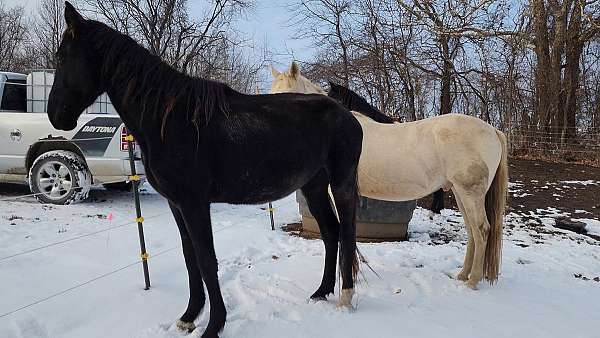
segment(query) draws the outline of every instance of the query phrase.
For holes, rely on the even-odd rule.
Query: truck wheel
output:
[[[36,198],[43,203],[47,203],[64,205],[79,202],[85,200],[88,196],[91,185],[91,175],[83,159],[78,155],[72,152],[60,150],[45,152],[35,160],[29,172],[29,185],[32,192],[36,194]]]

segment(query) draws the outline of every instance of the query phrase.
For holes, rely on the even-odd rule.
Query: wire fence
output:
[[[0,263],[9,259],[28,254],[52,247],[63,244],[79,240],[85,238],[93,236],[113,230],[121,228],[128,226],[137,224],[136,220],[108,227],[99,230],[84,234],[80,235],[67,239],[46,244],[41,246],[29,249],[19,252],[5,256],[0,258]],[[172,212],[166,212],[144,218],[146,220],[154,219],[166,215],[170,215]]]
[[[583,132],[579,131],[576,138],[562,140],[562,133],[549,133],[535,130],[515,130],[507,133],[509,151],[512,156],[521,157],[527,157],[562,162],[573,162],[587,164],[596,166],[600,166],[600,132]]]
[[[113,270],[75,284],[71,286],[13,309],[0,314],[0,318],[3,318],[39,304],[61,296],[77,289],[79,289],[98,281],[143,263],[145,260],[137,260],[134,262],[128,263]],[[70,238],[65,240],[54,242],[5,256],[0,258],[0,264],[17,257],[40,251],[56,246],[65,244],[90,237],[113,230],[131,225],[137,224],[137,220],[133,221],[111,226],[95,231]],[[251,215],[246,216],[245,218],[259,216],[257,215],[265,214],[265,210],[271,213],[275,208],[278,209],[296,202],[293,200],[279,205],[274,208],[270,206],[266,208],[261,206],[258,207],[263,209]],[[147,257],[146,260],[154,259],[182,247],[180,245],[176,245]],[[240,221],[224,227],[214,230],[213,235],[229,229],[243,225],[246,221]],[[145,218],[145,220],[155,219],[166,215],[170,215],[171,211],[167,211]],[[11,197],[8,199],[21,199],[31,195],[32,194]]]
[[[75,187],[70,188],[68,193],[79,190],[84,189],[101,188],[108,184],[120,183],[129,180],[126,178],[110,181],[106,181],[98,184],[90,185]],[[7,201],[14,201],[26,198],[34,197],[42,195],[49,194],[46,192],[35,193],[27,194],[23,195],[11,196],[0,198],[0,202]]]
[[[100,280],[137,265],[142,264],[142,261],[136,259],[136,261],[120,267],[116,269],[106,273],[100,275],[80,283],[78,283],[70,287],[36,300],[32,302],[1,314],[0,313],[0,318],[6,317],[13,314],[36,305],[65,294],[69,292],[90,284],[96,281]],[[175,246],[160,252],[151,256],[154,258],[158,257],[166,253],[174,250],[178,248],[178,246]]]

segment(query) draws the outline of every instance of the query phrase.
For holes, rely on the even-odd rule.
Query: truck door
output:
[[[26,114],[26,81],[18,79],[5,79],[5,83],[0,83],[2,86],[0,101],[0,174],[22,174],[25,170],[25,155],[30,144],[27,140],[27,135],[24,134],[23,127],[23,120]]]

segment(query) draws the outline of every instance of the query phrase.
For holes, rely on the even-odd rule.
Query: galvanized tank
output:
[[[357,239],[365,241],[386,241],[407,240],[407,234],[408,224],[412,218],[413,212],[416,207],[416,201],[392,202],[367,198],[361,196],[359,206],[357,210]],[[319,228],[317,222],[311,214],[304,198],[301,192],[297,190],[296,197],[302,218],[302,230],[312,233],[319,234]]]

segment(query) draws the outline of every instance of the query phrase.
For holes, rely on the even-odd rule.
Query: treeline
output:
[[[255,92],[261,71],[264,67],[263,61],[244,55],[241,46],[242,42],[231,23],[251,5],[251,0],[219,0],[203,2],[201,15],[192,17],[189,13],[190,3],[186,0],[78,0],[72,1],[87,17],[97,19],[122,32],[127,34],[174,68],[185,73],[223,81],[244,92]],[[24,72],[31,69],[55,68],[56,62],[55,55],[64,31],[64,0],[41,0],[35,13],[27,13],[23,7],[18,6],[10,8],[0,0],[0,70],[7,71]]]
[[[303,65],[304,75],[323,84],[332,79],[357,91],[386,113],[402,121],[411,121],[453,112],[475,115],[509,134],[512,150],[535,149],[543,151],[569,148],[574,153],[594,154],[600,159],[600,0],[290,0],[290,23],[297,30],[297,37],[312,39],[316,57]],[[100,20],[129,35],[176,69],[189,74],[223,81],[244,92],[254,93],[262,78],[265,57],[248,56],[241,46],[244,42],[231,24],[251,6],[253,0],[214,0],[202,2],[203,14],[190,16],[188,0],[77,0],[76,5],[90,17]],[[38,68],[55,68],[55,55],[64,27],[62,0],[41,0],[35,15],[27,15],[22,7],[8,7],[0,0],[0,70],[21,71]]]
[[[318,51],[315,60],[304,65],[306,75],[318,82],[333,79],[360,92],[384,112],[403,121],[410,121],[453,112],[470,114],[485,120],[513,136],[513,143],[542,150],[563,144],[584,143],[590,146],[581,150],[599,152],[600,118],[600,0],[594,0],[335,0],[298,0],[291,9],[296,16],[299,37],[311,38]]]

